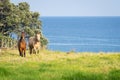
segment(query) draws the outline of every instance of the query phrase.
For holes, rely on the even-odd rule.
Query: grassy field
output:
[[[24,57],[20,57],[17,50],[5,50],[1,52],[0,53],[0,80],[120,80],[120,53],[102,53],[104,52],[97,53],[83,52],[79,53],[75,53],[71,52],[70,54],[66,54],[65,52],[57,52],[50,51],[44,50],[46,51],[41,51],[40,53],[35,55],[36,54],[29,55],[28,51],[27,54],[25,58]]]

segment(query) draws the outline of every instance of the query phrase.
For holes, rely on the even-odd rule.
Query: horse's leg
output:
[[[21,52],[21,57],[23,57],[23,49]]]
[[[22,52],[20,51],[19,50],[19,55],[22,56]]]
[[[19,52],[20,56],[22,56],[22,49],[20,47]]]
[[[32,48],[30,46],[29,51],[30,49],[30,54],[32,54]]]
[[[33,50],[33,54],[35,54],[35,48],[33,46],[32,52]]]
[[[39,52],[37,48],[36,52],[38,55]]]
[[[37,52],[39,55],[39,49],[38,47]]]
[[[37,50],[38,49],[34,48],[34,52],[36,55],[37,51]]]
[[[21,57],[21,51],[19,47],[19,54]]]
[[[24,57],[26,57],[26,50],[24,50]]]
[[[23,49],[21,47],[20,51],[21,53],[21,57],[23,57]]]

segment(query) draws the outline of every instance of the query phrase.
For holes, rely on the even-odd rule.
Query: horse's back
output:
[[[35,40],[35,37],[30,37],[29,40],[29,47],[34,47],[39,48],[40,46],[40,42]]]

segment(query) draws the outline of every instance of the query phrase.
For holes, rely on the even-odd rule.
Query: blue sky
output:
[[[31,11],[35,11],[39,12],[41,16],[120,16],[120,0],[11,0],[11,2],[17,4],[21,2],[27,2],[31,5],[30,6]]]

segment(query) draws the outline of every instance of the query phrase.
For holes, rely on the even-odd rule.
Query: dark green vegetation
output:
[[[43,23],[39,20],[40,16],[38,12],[34,12],[30,11],[30,5],[28,3],[24,2],[22,2],[16,5],[10,2],[10,0],[0,0],[0,35],[5,36],[11,36],[11,33],[14,33],[18,35],[19,37],[21,33],[21,31],[25,31],[28,36],[33,36],[36,32],[42,32],[41,30],[42,24]],[[41,35],[41,41],[42,45],[46,45],[47,44],[47,40],[46,39],[43,35],[42,33],[41,33],[42,37]]]
[[[63,52],[41,51],[39,54],[33,55],[29,55],[27,51],[27,56],[26,58],[20,57],[19,58],[18,51],[14,50],[10,50],[8,51],[2,51],[0,54],[0,80],[120,80],[120,53],[88,53],[73,53],[67,54]]]

